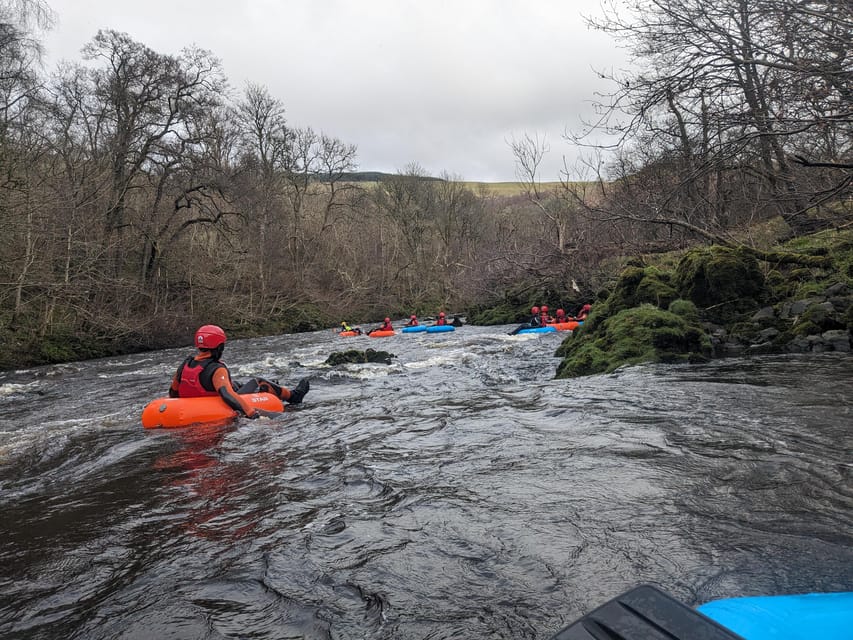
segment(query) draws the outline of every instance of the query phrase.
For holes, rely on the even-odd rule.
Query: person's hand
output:
[[[252,420],[259,418],[261,414],[258,410],[253,408],[251,413],[247,414],[246,417]]]

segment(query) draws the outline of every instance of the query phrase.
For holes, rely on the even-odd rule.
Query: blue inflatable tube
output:
[[[791,595],[734,598],[712,601],[697,607],[698,611],[748,640],[837,640],[853,638],[853,592],[838,592]]]
[[[456,329],[451,325],[434,325],[429,327],[425,330],[429,333],[436,333],[451,332]]]
[[[550,333],[558,331],[555,327],[551,326],[545,326],[543,327],[535,327],[531,328],[523,329],[517,332],[517,334],[542,333]]]
[[[691,608],[652,585],[640,585],[610,600],[552,636],[550,640],[600,640],[607,638],[626,640],[700,640],[850,640],[853,636],[853,592],[817,593],[775,596],[743,597],[716,600]]]
[[[416,325],[414,326],[407,326],[402,328],[401,331],[403,333],[415,333],[427,331],[428,327],[425,325]]]

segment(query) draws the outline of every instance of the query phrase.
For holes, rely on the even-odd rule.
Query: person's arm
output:
[[[212,381],[214,388],[229,406],[250,418],[257,417],[257,410],[251,403],[246,396],[242,396],[236,392],[231,383],[229,372],[225,366],[219,366],[212,376]]]
[[[179,389],[180,379],[185,362],[182,362],[177,369],[172,379],[168,393],[169,397],[174,398],[179,397]]]

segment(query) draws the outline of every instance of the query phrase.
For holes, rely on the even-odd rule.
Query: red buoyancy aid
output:
[[[212,359],[196,360],[191,356],[185,361],[181,371],[178,392],[179,397],[190,397],[215,396],[219,394],[213,386],[212,379],[214,372],[223,364]]]

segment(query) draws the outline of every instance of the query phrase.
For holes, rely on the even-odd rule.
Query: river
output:
[[[547,638],[574,619],[638,583],[653,583],[689,605],[725,597],[853,589],[853,357],[837,354],[729,359],[688,366],[646,365],[581,379],[553,381],[559,334],[507,336],[508,327],[463,327],[449,334],[405,334],[383,339],[341,338],[329,331],[229,342],[224,357],[237,379],[259,374],[292,385],[310,375],[311,390],[303,404],[273,419],[243,420],[226,427],[147,431],[138,422],[142,406],[164,394],[175,368],[190,348],[0,373],[0,637],[30,639],[269,638],[356,639]],[[330,368],[322,363],[332,351],[369,347],[394,353],[394,362]]]

